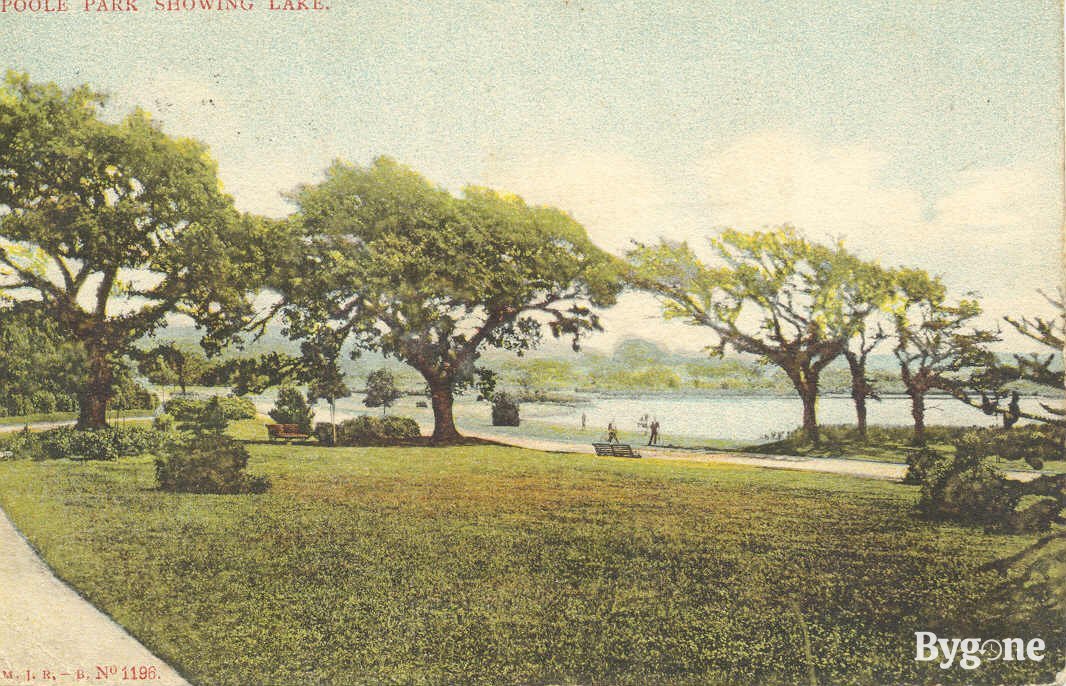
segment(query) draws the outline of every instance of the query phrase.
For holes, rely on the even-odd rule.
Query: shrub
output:
[[[330,446],[334,445],[334,424],[327,422],[319,422],[315,424],[314,430],[314,434],[317,440],[323,445]]]
[[[118,388],[116,394],[111,403],[112,408],[116,410],[124,410],[141,409],[150,410],[155,408],[158,404],[158,396],[139,386],[122,386]]]
[[[45,390],[40,390],[33,393],[30,398],[30,403],[33,413],[50,413],[56,411],[57,400],[54,394]]]
[[[153,420],[153,429],[162,433],[169,433],[173,431],[176,425],[176,421],[173,415],[167,413],[163,413],[156,416]]]
[[[197,422],[204,408],[211,399],[177,396],[166,402],[164,410],[180,422]],[[256,418],[256,409],[254,403],[248,399],[236,396],[211,396],[218,399],[227,419],[232,421]]]
[[[409,417],[397,416],[387,416],[381,420],[383,432],[387,439],[401,441],[408,441],[416,439],[420,436],[420,429],[418,423],[413,419]]]
[[[249,457],[247,450],[242,444],[224,435],[208,435],[204,434],[193,438],[187,442],[175,441],[168,445],[163,455],[155,461],[157,481],[160,489],[164,491],[209,494],[263,493],[269,488],[269,480],[264,477],[249,475],[245,471]]]
[[[337,428],[337,445],[348,446],[384,445],[409,442],[421,436],[419,426],[412,418],[393,416],[382,418],[371,416],[361,416],[341,422]],[[331,440],[330,423],[318,423],[316,427],[316,434],[323,443],[329,445],[328,441],[323,441],[323,433],[328,434]]]
[[[520,421],[519,416],[519,407],[517,401],[506,392],[501,391],[494,394],[492,398],[492,422],[493,426],[519,426]]]
[[[274,421],[280,424],[296,424],[302,434],[310,434],[313,420],[313,411],[300,391],[292,387],[280,387],[274,408],[270,410],[269,415]]]
[[[906,459],[908,469],[902,481],[906,484],[919,485],[925,482],[937,463],[946,459],[943,455],[927,448],[921,448],[908,452]]]
[[[1023,427],[1014,429],[983,429],[967,430],[955,439],[955,456],[924,461],[920,460],[908,471],[920,476],[922,485],[918,508],[926,517],[983,525],[986,529],[1020,533],[1046,530],[1055,522],[1060,520],[1062,510],[1066,507],[1066,475],[1043,475],[1027,482],[1008,479],[999,471],[985,462],[988,456],[995,455],[1009,459],[1022,459],[1038,469],[1047,455],[1061,455],[1058,430],[1053,427]],[[1018,509],[1024,501],[1026,507]]]
[[[22,431],[14,435],[8,442],[8,448],[16,459],[42,460],[68,458],[72,459],[111,460],[125,456],[133,456],[158,450],[162,442],[162,433],[143,427],[110,427],[82,432],[71,427],[61,427],[55,429],[39,432]]]
[[[982,525],[989,529],[1007,528],[1020,497],[1009,488],[1001,474],[989,466],[978,465],[957,471],[952,463],[945,468],[932,469],[923,484],[918,509],[929,518],[950,520],[965,523]]]

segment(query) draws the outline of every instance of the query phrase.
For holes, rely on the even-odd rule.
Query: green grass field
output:
[[[754,684],[1019,683],[1046,680],[1062,664],[1065,629],[1008,593],[1018,576],[975,571],[979,565],[1027,546],[1035,538],[987,535],[978,530],[931,524],[913,518],[914,489],[902,485],[818,474],[546,453],[502,447],[339,449],[255,443],[249,470],[273,479],[269,493],[252,496],[175,495],[156,491],[150,457],[108,463],[0,462],[0,503],[58,574],[196,684]],[[977,672],[947,671],[913,660],[913,631],[932,630],[943,636],[1042,636],[1051,648],[1045,664],[989,662]],[[246,421],[236,433],[258,440],[262,427]]]
[[[10,416],[0,417],[0,426],[17,425],[22,425],[37,422],[48,422],[72,420],[77,418],[77,413],[73,412],[52,412],[18,416]]]

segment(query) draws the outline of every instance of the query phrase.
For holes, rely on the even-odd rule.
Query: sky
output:
[[[751,229],[791,222],[814,240],[842,239],[853,252],[886,265],[916,265],[942,276],[954,293],[978,292],[991,322],[1006,314],[1047,314],[1039,289],[1054,291],[1062,282],[1062,10],[1057,1],[1015,1],[780,2],[450,1],[330,0],[328,11],[272,12],[263,0],[248,12],[157,11],[154,0],[137,0],[138,13],[85,11],[85,0],[69,0],[70,12],[46,14],[0,13],[0,65],[66,86],[87,83],[110,94],[114,114],[140,106],[153,113],[168,133],[192,136],[210,145],[224,184],[241,209],[280,217],[292,209],[281,195],[300,183],[315,182],[334,158],[361,163],[389,154],[456,192],[467,184],[488,185],[570,211],[604,249],[620,254],[634,241],[685,240],[698,247],[721,226]],[[709,342],[706,330],[662,321],[652,298],[633,294],[604,316],[607,331],[589,344],[605,348],[627,335],[640,335],[680,350],[697,350]],[[1020,347],[1021,339],[1007,335],[1005,346]]]

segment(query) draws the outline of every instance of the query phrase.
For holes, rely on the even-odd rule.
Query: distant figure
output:
[[[607,443],[618,443],[617,429],[613,421],[610,421],[607,427]]]
[[[638,429],[643,433],[647,431],[648,427],[648,414],[644,414],[638,419],[637,424]]]
[[[653,419],[650,425],[650,437],[648,445],[654,445],[658,443],[659,437],[659,431],[660,425],[656,418]]]
[[[581,426],[582,430],[586,429],[587,419],[586,414],[583,412],[581,415]]]

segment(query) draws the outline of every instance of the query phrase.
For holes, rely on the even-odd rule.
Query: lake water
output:
[[[706,397],[654,395],[645,397],[585,396],[582,403],[574,406],[543,403],[522,403],[521,419],[578,427],[583,413],[589,428],[604,428],[612,421],[622,430],[637,430],[637,422],[642,415],[657,418],[661,426],[660,432],[666,443],[674,436],[729,440],[740,442],[756,441],[773,433],[790,431],[801,425],[802,407],[799,398],[740,396]],[[998,426],[1000,421],[949,397],[927,397],[926,425],[981,426]],[[880,401],[868,402],[868,424],[911,425],[910,400],[906,397],[887,397]],[[850,397],[830,396],[819,399],[818,418],[820,424],[855,424],[854,407]],[[488,403],[459,399],[454,410],[459,428],[483,429],[489,427],[491,410]],[[433,426],[430,409],[415,406],[425,398],[404,397],[389,413],[415,417],[426,428]],[[362,406],[362,396],[354,396],[337,402],[337,419],[380,412]],[[1023,410],[1039,410],[1039,402],[1064,406],[1062,401],[1025,398],[1022,402]],[[273,396],[261,396],[254,399],[263,412],[273,406]],[[321,402],[316,408],[316,420],[329,421],[328,410]]]

